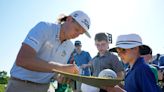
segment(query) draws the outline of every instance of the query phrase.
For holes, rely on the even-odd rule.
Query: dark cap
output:
[[[74,45],[77,46],[81,46],[81,41],[77,40],[77,42],[76,40]]]

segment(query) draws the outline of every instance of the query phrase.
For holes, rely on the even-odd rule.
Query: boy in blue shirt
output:
[[[116,47],[112,49],[110,49],[110,51],[117,52],[120,57],[125,64],[128,63],[129,63],[130,67],[126,75],[124,80],[125,82],[124,89],[123,89],[118,86],[113,87],[115,88],[107,88],[108,92],[160,92],[160,90],[156,82],[155,77],[149,66],[145,63],[144,58],[142,58],[140,54],[140,50],[142,50],[142,47],[146,45],[143,45],[142,40],[140,36],[136,34],[128,34],[126,35],[122,35],[118,36],[116,44]]]

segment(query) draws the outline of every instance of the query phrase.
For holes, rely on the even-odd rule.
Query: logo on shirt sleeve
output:
[[[28,41],[29,40],[35,44],[38,45],[39,43],[40,42],[33,37],[28,37]]]

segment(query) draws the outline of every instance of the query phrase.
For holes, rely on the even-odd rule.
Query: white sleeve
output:
[[[24,43],[30,46],[37,52],[38,52],[44,42],[46,41],[50,34],[50,30],[49,32],[50,28],[47,23],[43,22],[41,22],[39,23],[34,27],[32,28],[25,39],[23,43]]]

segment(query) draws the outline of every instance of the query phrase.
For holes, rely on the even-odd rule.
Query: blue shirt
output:
[[[83,64],[88,64],[91,59],[91,57],[89,53],[85,51],[81,51],[81,53],[80,54],[76,53],[74,56],[74,60],[78,67],[79,65],[79,67]],[[90,69],[88,67],[84,69],[82,69],[83,74],[82,72],[82,75],[89,76],[90,74]]]
[[[159,88],[156,83],[155,77],[149,66],[145,63],[143,58],[138,58],[135,63],[132,67],[128,72],[126,76],[125,77],[125,90],[128,92],[160,92],[159,89]]]

